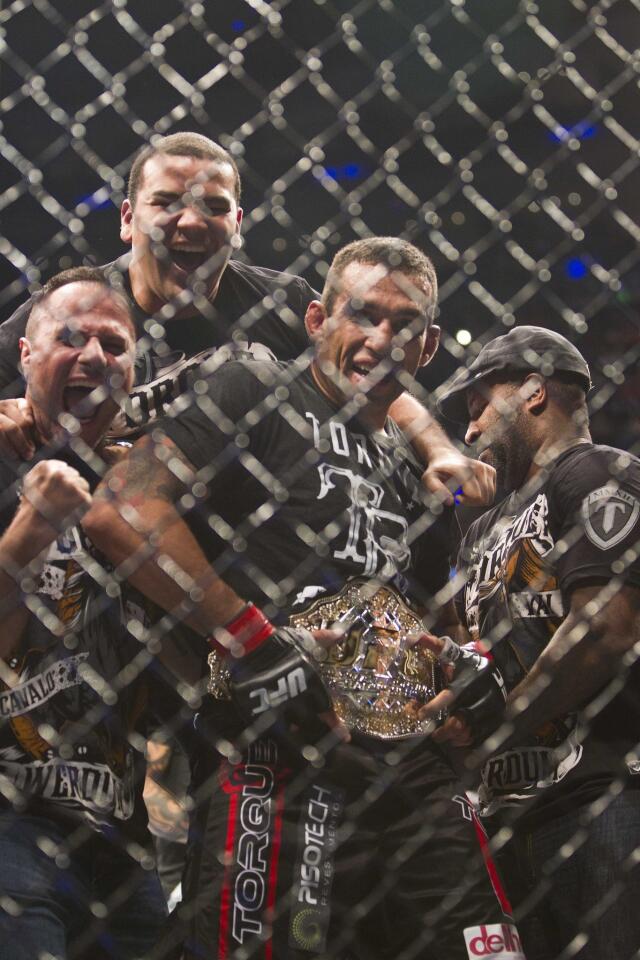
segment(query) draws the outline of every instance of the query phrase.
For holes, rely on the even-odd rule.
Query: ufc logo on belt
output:
[[[298,667],[279,679],[274,690],[262,687],[250,692],[250,698],[257,698],[259,703],[251,708],[252,715],[259,715],[267,710],[279,706],[286,701],[294,698],[307,689],[307,685],[303,669]]]

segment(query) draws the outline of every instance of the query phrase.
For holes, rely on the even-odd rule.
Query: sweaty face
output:
[[[313,369],[315,379],[322,392],[338,405],[357,394],[362,396],[360,418],[376,429],[383,427],[390,405],[406,389],[401,380],[403,372],[413,377],[418,367],[427,363],[437,348],[439,332],[437,327],[429,326],[428,312],[433,292],[420,286],[420,280],[398,270],[390,274],[385,266],[357,263],[350,263],[341,274],[341,292],[336,296],[329,318],[321,304],[314,302],[307,313],[307,327],[316,347]]]
[[[135,343],[125,304],[99,284],[80,282],[69,284],[53,292],[42,306],[35,331],[21,342],[21,360],[27,384],[27,398],[31,401],[36,426],[43,439],[49,439],[66,429],[75,436],[79,436],[93,448],[105,433],[117,409],[114,391],[130,392],[133,381],[133,366]]]
[[[236,202],[234,173],[231,166],[208,159],[157,154],[145,162],[134,209],[126,199],[121,210],[121,239],[132,246],[133,255],[130,270],[133,293],[138,304],[148,313],[154,313],[167,303],[179,298],[174,304],[178,316],[194,312],[190,295],[185,293],[189,288],[211,300],[215,296],[221,275],[231,255],[233,238],[239,237],[242,213]]]
[[[532,454],[530,442],[528,421],[524,411],[524,401],[516,383],[480,383],[467,391],[467,403],[469,415],[469,423],[465,438],[466,443],[476,445],[476,453],[482,461],[494,467],[496,471],[498,488],[504,493],[517,489],[525,482],[532,463]]]

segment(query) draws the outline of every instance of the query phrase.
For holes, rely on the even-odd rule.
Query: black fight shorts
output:
[[[466,797],[457,795],[451,770],[434,746],[357,741],[337,747],[320,769],[287,760],[273,739],[255,742],[239,764],[222,763],[200,787],[181,913],[188,930],[186,960],[472,960],[525,960],[494,867],[480,841],[481,833]]]

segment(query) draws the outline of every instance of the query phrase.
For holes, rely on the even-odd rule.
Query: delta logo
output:
[[[464,929],[465,941],[469,958],[489,958],[489,960],[525,960],[520,940],[515,927],[509,924],[499,924],[483,925]]]

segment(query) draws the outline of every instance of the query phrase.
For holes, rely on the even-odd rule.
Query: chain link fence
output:
[[[235,250],[234,292],[258,265],[304,278],[264,285],[234,315],[234,344],[242,351],[275,317],[284,360],[303,350],[302,314],[315,289],[321,291],[334,254],[349,242],[377,235],[403,237],[431,256],[439,278],[440,351],[418,372],[415,392],[431,411],[458,369],[469,365],[485,343],[519,325],[534,324],[565,335],[588,359],[593,382],[589,405],[594,440],[639,454],[640,134],[637,105],[640,70],[640,4],[635,0],[517,2],[513,0],[276,0],[156,1],[16,0],[2,11],[2,319],[6,319],[53,274],[79,264],[104,264],[122,256],[119,215],[134,154],[156,136],[194,130],[220,143],[235,158],[242,181],[242,246]],[[52,831],[36,825],[34,837],[60,903],[74,863],[90,870],[91,890],[68,956],[135,956],[147,952],[155,920],[147,884],[153,862],[144,839],[141,778],[147,749],[157,782],[147,779],[146,796],[156,835],[179,844],[163,852],[169,890],[181,866],[186,815],[191,811],[197,831],[190,883],[200,893],[158,938],[157,956],[179,956],[186,927],[230,957],[318,954],[328,916],[333,869],[338,892],[349,888],[330,856],[306,864],[297,836],[306,815],[323,813],[332,844],[352,854],[353,823],[374,849],[388,830],[384,877],[368,862],[372,879],[331,907],[340,919],[331,957],[360,956],[357,930],[364,922],[382,957],[522,956],[506,919],[485,918],[456,949],[448,947],[446,925],[473,927],[460,905],[476,896],[472,869],[459,874],[452,856],[449,890],[422,916],[398,911],[398,929],[390,935],[383,907],[402,879],[422,876],[421,850],[446,830],[450,814],[440,798],[422,815],[393,820],[414,741],[374,750],[375,776],[355,758],[350,776],[327,761],[322,780],[323,749],[305,747],[309,767],[255,795],[270,824],[245,829],[253,844],[284,842],[282,860],[323,870],[323,907],[310,918],[291,907],[305,885],[289,886],[282,877],[257,940],[225,940],[210,903],[240,903],[249,934],[257,880],[233,901],[233,834],[223,842],[206,817],[212,795],[223,792],[242,806],[256,769],[281,770],[287,748],[237,733],[219,700],[204,727],[193,732],[193,710],[209,699],[191,661],[198,641],[185,625],[206,582],[161,555],[164,589],[182,598],[163,615],[121,584],[158,547],[152,536],[110,564],[73,534],[61,537],[43,572],[14,553],[2,565],[20,592],[2,588],[8,640],[2,670],[4,836],[54,802],[64,812]],[[178,421],[195,413],[241,451],[242,468],[268,500],[246,516],[223,490],[224,510],[200,491],[224,477],[226,447],[202,466],[195,454],[210,442],[197,421],[190,442],[195,476],[163,459],[161,438],[154,454],[172,480],[189,480],[178,511],[217,557],[218,573],[257,584],[272,614],[315,581],[303,562],[285,575],[268,552],[286,551],[269,523],[291,490],[305,483],[306,452],[282,468],[254,437],[275,420],[288,430],[287,449],[323,452],[322,442],[370,467],[352,501],[367,508],[403,465],[388,451],[374,455],[348,432],[348,410],[327,440],[323,424],[295,407],[296,378],[262,386],[235,423],[223,391],[221,359],[227,289],[213,311],[195,282],[187,294],[210,326],[173,336],[176,304],[139,315],[141,388],[126,411],[128,427],[163,413],[179,392]],[[605,788],[579,784],[549,820],[569,824],[546,836],[534,877],[522,878],[525,838],[508,822],[492,839],[493,852],[508,856],[506,882],[532,960],[589,956],[600,919],[635,890],[637,815],[624,809],[607,896],[579,907],[566,891],[572,862],[591,832],[610,851],[608,809],[637,795],[613,766],[638,771],[635,656],[629,643],[611,680],[574,727],[565,719],[552,724],[537,744],[561,751],[566,770],[581,760],[580,736],[605,717]],[[590,595],[583,624],[600,631],[603,610],[638,587],[633,461],[622,458],[610,478],[631,484],[601,537],[624,543],[606,586]],[[294,533],[317,559],[351,531],[350,522],[326,519]],[[521,558],[508,575],[549,605],[551,621],[559,588]],[[407,514],[405,542],[439,544],[440,510],[428,499],[426,514]],[[557,897],[561,907],[551,923],[571,931],[564,954],[548,952],[536,907]],[[86,462],[99,477],[113,464],[91,450],[67,412],[74,467]],[[504,641],[515,608],[493,610],[479,632],[494,645]],[[25,468],[5,457],[4,527],[16,509],[14,478],[23,486]],[[563,528],[558,567],[586,542],[584,523]],[[115,821],[119,846],[140,869],[133,873],[94,838],[97,831],[110,836]],[[27,916],[17,889],[6,886],[0,907],[15,923]],[[192,790],[187,798],[176,733],[192,756]],[[241,566],[247,543],[263,536],[262,563]],[[478,558],[469,548],[454,587],[472,581]],[[485,836],[460,785],[454,806]],[[149,712],[164,718],[155,746],[145,747]],[[22,396],[22,378],[3,373],[4,397]],[[404,802],[431,795],[419,777]],[[300,818],[288,840],[285,804]],[[323,477],[323,496],[346,478]],[[430,609],[432,627],[451,586]],[[132,467],[127,480],[152,499]],[[611,957],[635,956],[621,940]],[[134,532],[137,512],[119,508]],[[536,526],[541,557],[548,528]],[[132,925],[140,931],[140,944],[126,941]],[[180,351],[193,363],[171,367]],[[22,608],[38,626],[24,628]]]

